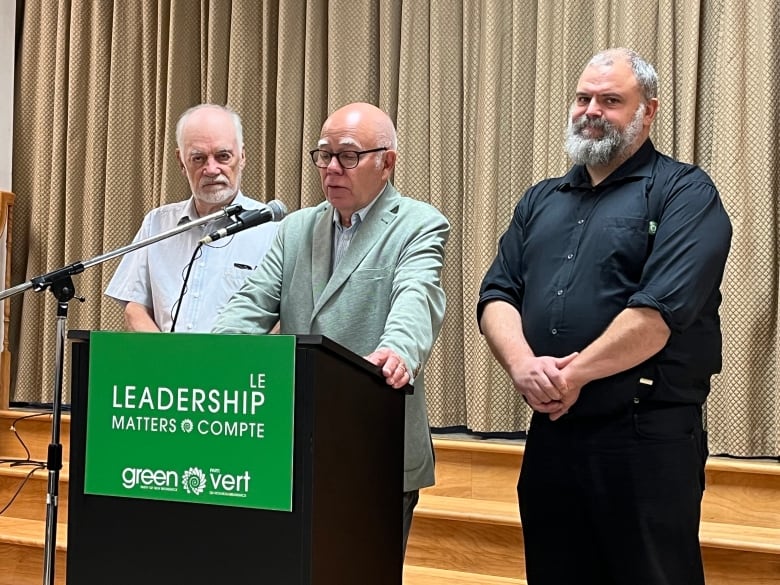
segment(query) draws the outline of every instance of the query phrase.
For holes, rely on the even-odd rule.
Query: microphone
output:
[[[207,244],[224,237],[229,236],[249,228],[271,221],[279,221],[285,217],[287,213],[287,209],[281,201],[273,200],[267,204],[258,209],[251,209],[243,211],[237,215],[235,221],[226,227],[213,232],[199,241],[202,244]]]

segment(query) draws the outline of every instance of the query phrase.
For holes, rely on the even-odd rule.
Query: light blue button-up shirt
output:
[[[352,240],[360,225],[376,201],[384,190],[384,187],[378,196],[372,200],[369,204],[353,213],[351,217],[351,224],[349,228],[342,226],[339,211],[334,208],[333,215],[334,231],[333,250],[331,266],[331,274],[346,252]]]
[[[245,279],[262,260],[275,237],[278,223],[268,222],[203,246],[192,267],[176,324],[176,332],[210,332],[219,310],[242,285]],[[106,290],[105,294],[124,305],[128,302],[136,302],[152,309],[154,321],[162,331],[170,331],[187,267],[200,239],[232,222],[231,218],[220,218],[128,253],[122,259]],[[181,222],[198,217],[192,198],[185,201],[165,205],[148,212],[133,242],[140,241],[176,227]],[[233,202],[247,209],[259,208],[263,204],[239,193]]]

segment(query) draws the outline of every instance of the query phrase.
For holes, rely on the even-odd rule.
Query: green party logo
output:
[[[206,479],[205,475],[201,469],[193,467],[185,471],[182,477],[182,484],[184,487],[185,491],[194,495],[200,495],[204,490],[206,486]]]
[[[127,467],[122,472],[122,486],[127,490],[141,490],[177,492],[180,484],[185,493],[195,496],[199,496],[205,492],[212,495],[239,497],[246,497],[250,490],[251,475],[247,470],[239,474],[227,474],[216,468],[210,469],[208,475],[199,467],[190,467],[180,474],[173,470],[157,470]]]

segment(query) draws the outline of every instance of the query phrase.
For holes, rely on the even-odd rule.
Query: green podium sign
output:
[[[85,462],[85,494],[101,495],[286,511],[292,511],[295,336],[279,335],[254,336],[249,335],[93,332],[91,340]]]

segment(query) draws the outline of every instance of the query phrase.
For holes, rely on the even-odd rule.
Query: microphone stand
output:
[[[243,211],[242,205],[228,205],[219,211],[181,225],[151,237],[125,246],[83,262],[79,261],[64,267],[34,278],[26,282],[0,292],[0,300],[23,292],[31,288],[37,293],[49,288],[57,300],[56,344],[51,441],[48,447],[47,462],[48,475],[43,584],[54,585],[55,581],[56,539],[59,488],[59,474],[62,467],[62,445],[60,441],[60,433],[64,356],[68,304],[75,296],[75,288],[71,277],[82,272],[87,268],[165,239],[216,219],[233,216]],[[76,297],[81,303],[86,300],[82,297]]]

